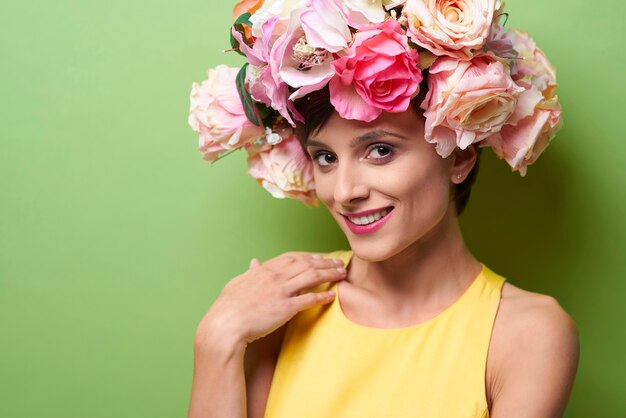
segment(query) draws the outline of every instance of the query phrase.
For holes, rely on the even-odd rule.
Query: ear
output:
[[[476,163],[478,152],[478,144],[470,144],[466,149],[455,148],[452,155],[453,157],[451,169],[450,179],[452,183],[457,184],[463,182]]]

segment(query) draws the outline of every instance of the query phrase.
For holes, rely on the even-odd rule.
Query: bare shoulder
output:
[[[507,336],[507,340],[512,344],[513,342],[520,343],[534,337],[544,339],[563,338],[568,337],[567,341],[572,342],[571,338],[575,337],[577,342],[578,332],[576,323],[555,298],[551,296],[522,289],[506,281],[502,289],[502,299],[494,327],[498,325],[498,331]]]
[[[496,320],[496,325],[507,325],[502,331],[515,331],[513,336],[521,337],[519,333],[536,335],[537,331],[555,331],[559,330],[572,332],[577,331],[575,322],[554,297],[539,293],[528,291],[518,287],[506,281],[502,289],[502,298]]]
[[[579,335],[576,323],[554,297],[524,290],[505,281],[502,291],[502,297],[494,325],[487,363],[487,396],[492,418],[509,417],[561,417],[567,403],[573,385],[579,357]]]

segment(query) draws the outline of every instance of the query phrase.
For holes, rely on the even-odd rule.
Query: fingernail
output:
[[[318,254],[316,254],[312,255],[312,258],[315,259],[321,259],[323,258],[322,255]]]
[[[339,259],[335,259],[333,260],[336,265],[343,265],[343,261]]]
[[[347,273],[346,269],[341,267],[336,269],[338,270],[337,271],[343,274]]]

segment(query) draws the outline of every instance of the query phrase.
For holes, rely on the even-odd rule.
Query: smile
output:
[[[365,214],[358,214],[362,216],[351,216],[343,215],[344,218],[347,225],[352,232],[356,234],[365,234],[374,232],[384,225],[390,217],[394,207],[389,207],[377,211]]]

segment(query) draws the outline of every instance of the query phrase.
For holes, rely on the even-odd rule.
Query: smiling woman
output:
[[[297,104],[297,108],[307,122],[296,125],[297,136],[304,148],[316,145],[324,145],[311,139],[311,135],[317,132],[326,125],[332,115],[336,113],[330,101],[330,90],[326,87],[309,95]],[[475,162],[467,175],[459,177],[453,183],[453,190],[452,197],[455,202],[456,213],[459,217],[464,210],[469,200],[472,187],[477,177],[480,165],[480,158],[483,148],[477,144],[473,144],[476,155]],[[426,89],[422,89],[418,95],[411,100],[410,108],[421,120],[411,127],[411,136],[415,135],[415,127],[422,127],[422,139],[423,137],[423,111],[418,105],[424,100]],[[370,142],[387,137],[395,137],[406,138],[391,131],[378,130],[367,133],[355,139],[360,139],[359,143],[364,142]],[[383,147],[388,146],[382,143]],[[351,144],[356,145],[356,141]]]
[[[309,132],[309,137],[303,135],[307,151],[312,158],[317,195],[333,215],[348,237],[353,233],[364,235],[361,240],[350,243],[353,250],[359,254],[363,254],[362,242],[375,243],[377,248],[386,248],[393,253],[392,244],[400,249],[417,238],[408,232],[413,229],[427,235],[445,216],[450,208],[449,216],[456,217],[452,184],[459,184],[474,167],[477,147],[469,147],[465,150],[457,149],[453,157],[444,159],[439,156],[432,145],[424,141],[424,119],[412,107],[401,113],[384,113],[372,123],[343,119],[333,110],[324,122],[322,117],[315,119],[319,124],[315,130],[305,126],[303,130]],[[377,221],[370,219],[364,225],[359,217],[389,210],[385,217]],[[316,100],[312,100],[314,109],[328,108]],[[375,257],[378,261],[393,254],[380,254]],[[385,233],[372,234],[385,224]],[[304,108],[302,113],[307,121],[312,119]]]
[[[250,174],[276,198],[292,197],[310,205],[324,204],[347,238],[350,248],[326,254],[285,253],[265,262],[253,259],[248,270],[229,281],[200,323],[196,332],[194,377],[189,417],[280,418],[352,418],[383,417],[406,418],[551,418],[563,416],[577,367],[579,350],[577,326],[553,297],[520,289],[479,261],[466,245],[458,220],[467,202],[478,171],[481,148],[488,147],[523,176],[561,126],[554,69],[526,33],[506,30],[499,22],[503,6],[494,0],[426,1],[265,0],[239,3],[259,9],[237,17],[232,33],[233,47],[249,60],[240,72],[221,66],[211,72],[204,86],[193,85],[190,124],[200,134],[200,150],[212,162],[229,149],[246,149]]]

